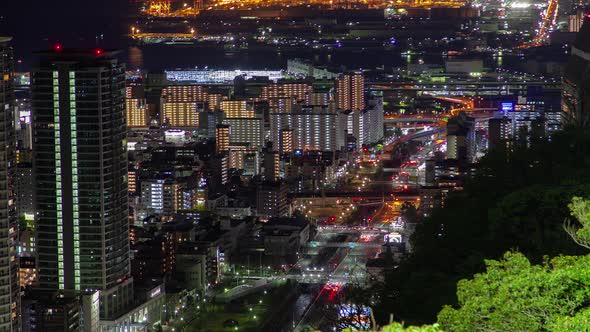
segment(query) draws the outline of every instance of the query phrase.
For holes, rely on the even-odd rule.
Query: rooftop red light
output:
[[[98,49],[95,51],[97,55],[98,55],[102,54],[102,50]]]
[[[54,48],[55,48],[56,51],[60,51],[62,48],[63,47],[59,44],[56,44]]]

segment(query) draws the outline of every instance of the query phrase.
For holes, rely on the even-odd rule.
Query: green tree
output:
[[[590,256],[563,256],[554,258],[541,265],[534,265],[523,255],[517,252],[507,252],[501,261],[486,260],[487,269],[486,273],[476,274],[472,280],[462,280],[458,285],[459,307],[446,306],[438,315],[438,321],[443,330],[456,332],[491,331],[512,331],[516,332],[555,331],[557,326],[566,326],[575,327],[581,317],[588,317],[586,308],[590,300]]]
[[[444,331],[440,328],[438,324],[418,326],[414,326],[404,327],[402,324],[398,323],[394,323],[384,327],[381,332],[440,332]]]
[[[544,256],[575,255],[584,254],[588,252],[574,243],[563,230],[563,222],[570,214],[566,206],[574,196],[590,197],[590,137],[590,132],[573,128],[553,135],[550,141],[530,146],[517,146],[511,151],[491,151],[483,158],[474,177],[467,182],[463,191],[450,194],[443,209],[435,210],[432,215],[417,226],[412,238],[413,252],[401,262],[399,267],[385,276],[386,283],[378,294],[378,304],[375,308],[375,315],[379,323],[387,322],[391,313],[398,319],[413,325],[433,323],[444,305],[458,305],[457,282],[486,270],[485,259],[499,259],[507,250],[517,249],[534,264],[543,263]],[[578,231],[581,225],[572,222]]]
[[[565,221],[564,227],[566,231],[577,244],[587,249],[590,249],[590,201],[579,197],[574,197],[568,206],[571,212],[571,216],[575,217],[575,221],[573,221],[569,218]]]
[[[458,306],[445,306],[438,316],[438,322],[444,330],[457,332],[486,331],[557,331],[561,332],[590,331],[590,272],[590,255],[578,256],[561,256],[551,259],[546,259],[543,264],[535,265],[521,253],[512,251],[506,253],[501,261],[486,260],[486,273],[476,274],[472,279],[459,281],[457,293]],[[586,249],[590,240],[590,201],[579,197],[574,197],[568,207],[571,215],[576,220],[568,219],[566,229],[575,241]]]
[[[438,324],[419,326],[412,326],[404,327],[404,325],[400,323],[393,323],[384,327],[379,331],[384,332],[442,332]],[[343,330],[343,332],[353,332],[354,330],[348,328]]]
[[[590,309],[584,309],[577,313],[572,317],[571,316],[559,317],[553,325],[552,323],[552,330],[562,332],[590,332]]]

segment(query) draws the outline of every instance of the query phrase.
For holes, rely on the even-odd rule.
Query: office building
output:
[[[141,199],[143,207],[148,211],[147,215],[152,214],[171,216],[176,210],[175,208],[177,196],[177,184],[171,179],[145,179],[141,181]]]
[[[13,112],[14,108],[13,69],[13,52],[10,44],[12,37],[0,37],[0,157],[0,238],[3,244],[0,249],[0,276],[0,331],[20,331],[20,291],[18,283],[18,261],[16,255],[16,248],[18,241],[18,223],[16,213],[15,175],[16,169],[16,144]]]
[[[282,217],[288,215],[287,192],[287,187],[284,183],[271,181],[262,183],[257,186],[257,195],[256,199],[257,203],[257,215],[267,220],[273,217]]]
[[[540,139],[547,134],[550,135],[556,130],[561,127],[560,112],[556,112],[555,109],[551,109],[550,104],[527,97],[528,98],[520,98],[522,103],[502,102],[498,111],[494,112],[494,118],[489,120],[489,145],[493,146],[501,140],[507,143],[522,143],[526,145],[530,144],[532,140]],[[543,110],[548,108],[548,112]]]
[[[359,111],[364,110],[365,106],[364,89],[364,75],[360,72],[355,72],[353,73],[347,73],[343,74],[338,78],[336,79],[335,92],[337,108],[341,110],[346,110]]]
[[[30,105],[30,101],[24,101],[24,100],[19,103],[18,114],[15,114],[16,132],[16,157],[17,163],[31,163],[32,134]]]
[[[489,119],[488,139],[488,150],[509,149],[511,144],[512,132],[512,124],[510,120],[505,117],[500,118]]]
[[[562,87],[531,85],[526,88],[526,95],[517,97],[517,102],[514,107],[514,111],[518,112],[522,112],[522,116],[517,115],[516,119],[529,117],[532,120],[543,120],[545,133],[550,136],[554,132],[562,128],[563,113],[562,106]]]
[[[224,117],[224,113],[220,111],[207,111],[199,114],[199,126],[200,136],[208,138],[215,139],[216,126],[221,123]]]
[[[196,177],[192,176],[186,177],[178,177],[170,176],[166,177],[160,176],[144,178],[141,181],[141,215],[146,216],[154,214],[166,217],[171,217],[180,210],[189,210],[195,208],[196,204],[198,188],[197,186]]]
[[[264,149],[263,154],[263,176],[266,181],[275,181],[279,180],[280,174],[280,157],[277,151],[272,150],[272,146],[269,145],[268,147]]]
[[[81,306],[80,299],[74,296],[70,296],[62,298],[56,295],[47,292],[43,294],[33,294],[37,296],[33,299],[25,299],[24,304],[24,309],[27,313],[27,319],[23,321],[24,329],[30,331],[56,331],[75,332],[81,330],[80,321],[81,323]]]
[[[221,191],[229,181],[229,158],[228,153],[221,153],[210,157],[207,163],[207,167],[210,172],[209,176],[208,183],[214,191]]]
[[[451,135],[447,135],[447,158],[455,160],[466,160],[467,156],[467,147],[466,136],[461,134],[453,134]]]
[[[271,218],[268,222],[263,225],[261,233],[263,234],[264,242],[264,253],[268,256],[277,256],[286,259],[290,259],[297,262],[297,254],[309,242],[310,226],[309,221],[292,218],[283,217],[281,218]]]
[[[227,118],[223,120],[223,124],[230,126],[229,127],[229,139],[230,145],[245,144],[249,144],[253,148],[258,148],[263,146],[263,122],[262,118]]]
[[[34,214],[33,195],[33,171],[31,163],[19,163],[17,166],[17,170],[15,180],[17,198],[16,203],[18,217],[26,219],[29,218],[33,218]]]
[[[419,216],[423,218],[431,217],[433,210],[444,207],[445,200],[450,192],[454,190],[453,187],[444,185],[442,186],[424,186],[420,187],[419,191],[420,199],[420,205],[418,209]]]
[[[247,176],[255,176],[259,174],[260,166],[260,157],[258,153],[258,152],[255,153],[245,154],[243,160],[243,171],[242,175]]]
[[[471,162],[475,152],[472,145],[475,142],[474,131],[475,120],[464,113],[460,113],[459,116],[449,119],[447,126],[447,159],[454,160],[463,165]]]
[[[40,62],[33,71],[32,96],[35,140],[33,146],[34,156],[36,228],[37,234],[37,253],[39,272],[39,288],[47,291],[82,292],[100,291],[100,318],[107,319],[122,313],[133,300],[133,283],[130,277],[128,207],[127,163],[125,113],[125,68],[116,59],[117,52],[102,50],[75,50],[57,49],[39,53]]]
[[[99,331],[99,292],[90,292],[86,295],[80,296],[70,293],[64,295],[55,292],[47,291],[37,291],[31,292],[23,299],[22,331],[33,332],[60,331],[70,331],[74,332],[81,331]]]
[[[426,186],[432,186],[435,184],[436,178],[436,160],[434,159],[426,159],[425,162],[425,169],[424,173],[425,175],[425,180],[424,182]]]

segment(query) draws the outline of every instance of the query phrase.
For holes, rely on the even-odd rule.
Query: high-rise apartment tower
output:
[[[13,72],[13,56],[10,44],[11,37],[0,37],[0,257],[0,331],[20,331],[20,291],[18,283],[18,261],[16,257],[16,246],[18,239],[18,229],[15,186],[16,156],[15,126],[13,113],[14,109]]]
[[[89,292],[100,290],[100,318],[113,317],[124,310],[133,299],[133,284],[130,275],[127,168],[125,111],[125,67],[117,62],[115,51],[95,50],[69,50],[58,48],[39,53],[40,62],[32,72],[33,142],[37,235],[37,247],[39,274],[39,285],[41,289],[69,292]]]

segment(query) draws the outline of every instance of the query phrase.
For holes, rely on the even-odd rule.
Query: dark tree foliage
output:
[[[419,215],[418,217],[418,212],[416,208],[413,204],[408,202],[404,202],[401,207],[400,211],[403,218],[406,223],[415,223],[418,221]]]
[[[430,218],[418,225],[412,239],[415,251],[404,260],[398,268],[387,274],[385,283],[379,291],[380,302],[375,311],[378,322],[386,323],[392,312],[396,320],[415,325],[435,322],[437,314],[445,304],[453,305],[457,303],[456,293],[458,281],[485,270],[484,259],[499,259],[507,250],[518,250],[534,263],[542,263],[544,255],[551,257],[561,254],[581,254],[585,252],[570,239],[563,228],[563,223],[569,214],[567,207],[573,196],[590,197],[590,131],[572,128],[556,134],[549,141],[537,142],[530,147],[516,145],[512,151],[492,151],[482,160],[475,176],[465,185],[465,189],[449,196],[445,208],[435,211]]]

